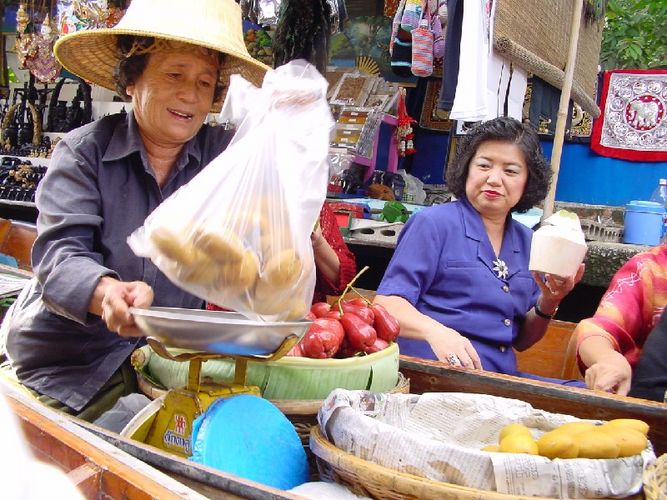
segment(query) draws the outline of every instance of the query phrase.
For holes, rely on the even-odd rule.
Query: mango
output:
[[[648,436],[649,426],[646,422],[638,419],[626,418],[621,418],[619,419],[614,419],[607,422],[604,426],[616,426],[624,428],[629,428],[634,429],[640,432],[645,436]]]
[[[532,438],[530,431],[525,425],[518,423],[511,423],[504,426],[501,430],[499,435],[498,442],[500,443],[503,439],[511,434],[517,433],[521,433],[528,436]]]
[[[533,455],[538,455],[538,445],[529,433],[527,434],[521,431],[520,431],[509,434],[500,441],[499,451],[509,453],[525,453]]]
[[[595,429],[596,427],[595,425],[589,422],[575,421],[577,422],[570,422],[562,425],[551,431],[562,432],[566,433],[570,435],[575,435],[583,431],[589,431]]]
[[[647,446],[648,442],[647,437],[641,432],[633,428],[616,425],[609,426],[610,425],[606,425],[600,426],[600,431],[604,432],[614,438],[619,446],[619,457],[627,457],[641,453]]]
[[[540,437],[537,441],[539,455],[552,459],[559,458],[564,459],[578,457],[579,446],[574,437],[566,432],[559,432],[555,430],[546,433]]]
[[[499,445],[495,444],[489,444],[491,445],[487,445],[481,448],[481,451],[492,452],[498,452],[501,450],[500,449]]]
[[[616,458],[619,456],[620,448],[616,440],[606,432],[596,429],[588,431],[584,431],[577,433],[574,437],[579,447],[578,454],[578,458],[584,458],[603,459]]]
[[[195,262],[197,258],[197,253],[190,243],[183,240],[182,236],[168,228],[160,227],[152,231],[150,235],[150,239],[157,250],[173,261],[185,267],[192,266]]]
[[[288,288],[296,282],[302,273],[303,263],[294,249],[286,249],[270,258],[265,265],[263,270],[266,281],[273,286],[285,288]]]

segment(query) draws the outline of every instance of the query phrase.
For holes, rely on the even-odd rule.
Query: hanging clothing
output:
[[[492,45],[496,3],[491,0],[464,0],[464,8],[459,69],[454,99],[450,115],[452,119],[471,122],[491,119],[501,116],[510,116],[520,121],[522,117],[523,102],[527,86],[527,72],[513,64],[496,52]]]
[[[554,135],[558,114],[561,91],[538,77],[533,75],[532,80],[532,88],[529,111],[529,119],[532,125],[541,133],[545,127],[544,131]],[[573,107],[570,102],[566,125],[566,129],[569,129],[571,125]]]
[[[490,3],[486,0],[464,0],[462,27],[460,45],[458,76],[453,104],[451,109],[450,118],[463,121],[477,121],[484,120],[487,115],[486,93],[489,57],[490,13],[485,12],[485,5]]]
[[[493,49],[490,55],[489,62],[487,85],[487,120],[501,116],[510,116],[522,122],[523,105],[527,87],[527,72],[500,55]]]
[[[448,0],[447,9],[447,13],[448,21],[445,38],[446,39],[442,83],[438,104],[438,108],[450,111],[453,105],[459,69],[459,59],[463,14],[463,6],[464,0]]]

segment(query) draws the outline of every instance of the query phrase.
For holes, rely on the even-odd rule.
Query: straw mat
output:
[[[569,44],[571,15],[575,0],[551,0],[547,2],[536,2],[532,0],[497,0],[494,27],[494,45],[498,51],[520,66],[558,88],[562,89]],[[590,23],[582,19],[579,36],[573,85],[572,99],[595,118],[601,113],[595,103],[595,95],[600,48],[603,25],[601,21]]]

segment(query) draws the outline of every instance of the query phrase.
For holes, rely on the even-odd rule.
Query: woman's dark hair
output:
[[[118,63],[114,69],[114,78],[116,82],[116,89],[121,98],[129,102],[131,98],[127,93],[127,86],[135,83],[145,70],[151,50],[157,40],[152,37],[141,37],[129,35],[121,35],[117,37],[117,47],[119,58]],[[213,101],[216,102],[220,99],[223,91],[223,86],[218,77],[215,88]],[[219,53],[220,61],[220,65],[222,65],[224,55]]]
[[[542,153],[537,133],[530,124],[525,125],[515,119],[507,117],[500,117],[480,123],[469,130],[466,135],[461,138],[457,147],[457,156],[453,165],[447,169],[446,176],[448,188],[457,198],[465,198],[465,186],[468,175],[470,162],[483,142],[495,140],[516,144],[523,153],[528,169],[528,178],[522,197],[512,210],[520,213],[525,212],[545,198],[551,181],[552,172]]]

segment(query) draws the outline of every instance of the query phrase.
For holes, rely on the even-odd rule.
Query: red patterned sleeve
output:
[[[318,271],[314,295],[313,302],[326,301],[326,295],[333,295],[340,294],[356,273],[356,262],[354,254],[350,251],[345,242],[339,229],[337,221],[333,212],[326,202],[322,206],[320,214],[320,225],[323,236],[338,256],[340,264],[340,268],[338,278],[336,282],[332,282],[327,279]]]
[[[616,350],[625,356],[631,366],[636,366],[645,340],[658,321],[667,302],[667,245],[660,245],[647,252],[638,254],[627,261],[615,274],[608,289],[602,298],[594,316],[580,321],[576,329],[577,341],[577,349],[584,340],[592,336],[600,336],[608,339]],[[586,368],[578,356],[579,365],[583,372]]]

